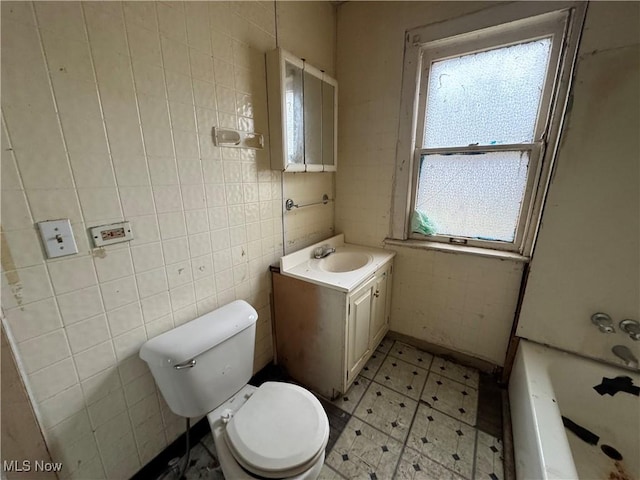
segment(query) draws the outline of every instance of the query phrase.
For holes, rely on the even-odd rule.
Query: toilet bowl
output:
[[[220,464],[227,479],[273,478],[299,480],[312,480],[317,478],[322,467],[329,435],[328,419],[318,399],[304,388],[284,382],[267,382],[256,388],[247,384],[252,374],[257,312],[245,301],[236,301],[149,340],[141,348],[140,357],[146,361],[170,409],[178,415],[192,417],[207,415],[212,431]]]
[[[211,427],[219,461],[226,479],[277,478],[295,480],[316,479],[323,465],[329,433],[328,421],[320,403],[307,391],[297,386],[278,382],[267,382],[258,388],[247,385],[233,398],[235,405],[224,404],[206,415]]]

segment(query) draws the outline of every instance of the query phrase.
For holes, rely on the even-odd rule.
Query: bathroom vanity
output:
[[[345,243],[342,234],[281,258],[280,271],[273,274],[276,351],[277,362],[286,368],[292,378],[331,400],[346,392],[389,329],[390,295],[395,252]],[[314,251],[321,246],[336,248],[334,252],[321,259],[314,258]]]

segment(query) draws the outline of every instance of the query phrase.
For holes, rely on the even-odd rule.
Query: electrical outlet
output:
[[[113,244],[133,240],[133,234],[129,222],[120,222],[122,223],[111,224],[94,227],[90,229],[93,242],[96,247],[99,247]]]

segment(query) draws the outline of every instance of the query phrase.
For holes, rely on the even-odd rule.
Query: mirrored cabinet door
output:
[[[306,168],[307,171],[322,171],[323,158],[322,151],[322,105],[322,80],[308,71],[305,64],[304,79],[304,118],[305,124],[304,129],[305,133],[304,138],[304,153]]]
[[[336,113],[335,109],[336,97],[336,88],[331,84],[324,80],[322,83],[322,162],[324,167],[324,171],[335,171],[336,164],[335,161],[335,150],[336,146],[335,139],[335,119]]]
[[[286,164],[291,164],[304,165],[305,161],[304,123],[305,119],[304,106],[304,90],[303,69],[285,60],[284,98],[285,114],[283,119],[284,127],[284,134],[285,144],[284,155],[286,159]]]

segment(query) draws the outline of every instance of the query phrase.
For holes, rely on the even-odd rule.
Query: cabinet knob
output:
[[[379,297],[380,293],[379,290],[376,290],[374,294],[375,297]]]

